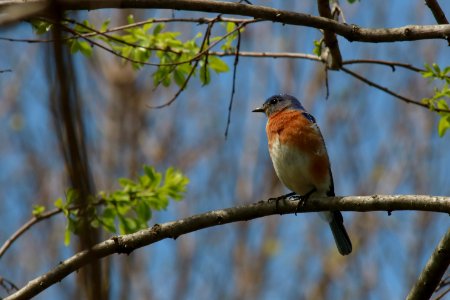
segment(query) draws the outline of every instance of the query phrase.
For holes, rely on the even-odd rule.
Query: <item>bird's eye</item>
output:
[[[273,98],[272,100],[271,98],[270,104],[274,105],[275,104],[279,102],[279,99],[277,98]]]

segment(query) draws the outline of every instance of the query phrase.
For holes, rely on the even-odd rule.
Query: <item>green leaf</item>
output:
[[[39,205],[33,205],[32,215],[36,217],[39,217],[45,210],[45,206]]]
[[[121,186],[125,188],[125,187],[129,186],[133,186],[135,185],[133,181],[131,179],[125,178],[119,178],[118,181]]]
[[[73,54],[74,54],[80,50],[80,46],[79,43],[80,43],[77,39],[73,39],[69,42],[70,48],[70,53]]]
[[[115,209],[111,207],[106,207],[108,208],[105,208],[100,218],[100,221],[104,229],[112,233],[116,233],[115,220],[117,214]]]
[[[76,221],[70,217],[68,217],[66,226],[65,231],[64,242],[65,246],[68,246],[70,243],[71,237],[71,233],[73,233],[77,234],[77,230]]]
[[[235,31],[236,25],[236,24],[232,22],[227,22],[225,26],[226,26],[226,33],[229,33],[233,31],[234,29]]]
[[[322,50],[322,45],[323,41],[322,39],[320,40],[314,40],[313,45],[314,43],[313,54],[314,54],[319,57],[321,56]]]
[[[186,78],[184,72],[180,71],[179,68],[176,68],[173,73],[173,76],[174,80],[179,87],[180,85],[180,87],[184,85]]]
[[[64,203],[62,199],[60,198],[59,198],[54,202],[54,206],[57,208],[62,209],[64,208]]]
[[[229,68],[227,64],[221,59],[217,57],[211,56],[209,58],[209,67],[217,73],[225,72],[229,71]]]
[[[79,197],[79,195],[78,191],[72,188],[71,188],[67,190],[66,195],[66,206],[70,206],[68,205],[75,203]]]
[[[120,233],[122,234],[126,234],[133,233],[136,231],[138,223],[132,218],[128,217],[119,217],[119,225]]]
[[[438,65],[435,63],[433,63],[432,66],[434,73],[434,74],[439,75],[441,73],[439,65]]]
[[[105,20],[102,24],[99,31],[102,32],[108,31],[107,30],[110,23],[110,19],[109,18]]]
[[[139,220],[141,220],[141,222],[146,224],[151,218],[152,215],[151,210],[149,206],[146,202],[142,201],[139,201],[135,207],[135,211]]]
[[[442,74],[447,75],[449,72],[450,74],[450,66],[447,66],[447,68],[446,66],[442,72]]]
[[[64,244],[65,246],[69,246],[70,244],[71,237],[71,233],[69,229],[67,228],[69,227],[66,227],[64,235]]]
[[[127,16],[127,20],[128,24],[131,24],[135,23],[134,16],[131,14]]]
[[[162,23],[160,23],[156,25],[153,31],[153,35],[157,35],[160,34],[163,29],[164,29],[165,25]]]
[[[53,26],[53,24],[40,20],[35,19],[30,22],[32,26],[34,32],[39,35],[43,34],[51,30]]]
[[[448,128],[450,128],[450,115],[446,115],[448,116],[442,116],[438,123],[438,133],[440,137],[443,137],[445,134]]]
[[[146,32],[153,27],[153,23],[147,23],[143,25],[142,29]],[[147,20],[152,22],[152,19]]]
[[[86,41],[80,41],[79,44],[79,49],[82,54],[88,57],[91,57],[92,55],[92,48],[88,42]]]

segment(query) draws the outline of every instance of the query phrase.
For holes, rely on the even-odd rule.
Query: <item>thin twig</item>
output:
[[[368,79],[344,67],[341,67],[340,71],[341,70],[365,83],[382,91],[406,102],[409,103],[423,107],[430,109],[429,105],[410,98],[405,97],[392,91],[389,89],[371,81]],[[449,109],[445,109],[433,108],[434,111],[441,112],[450,112],[450,110]]]
[[[244,51],[240,51],[239,54],[240,56],[251,57],[260,58],[258,57],[277,58],[292,58],[305,59],[315,61],[323,62],[323,60],[319,57],[313,54],[302,53],[284,52],[258,52]],[[234,56],[235,52],[210,51],[210,55],[213,55],[221,57],[226,56]]]
[[[221,37],[217,40],[211,44],[202,51],[200,51],[193,57],[186,60],[172,63],[167,63],[161,64],[144,62],[132,59],[114,51],[109,49],[106,47],[98,43],[93,41],[93,40],[81,35],[72,29],[66,26],[62,25],[65,29],[71,33],[80,37],[95,45],[100,47],[105,50],[128,61],[140,64],[160,67],[163,66],[169,66],[180,65],[192,62],[197,60],[210,50],[212,48],[218,44],[230,35],[244,27],[248,24],[260,21],[258,20],[250,20],[250,21],[242,23],[233,30]],[[136,46],[139,47],[141,46]]]
[[[171,105],[178,97],[181,93],[186,87],[190,79],[194,73],[196,68],[200,61],[198,58],[197,60],[195,60],[194,64],[191,69],[183,84],[172,98],[165,103],[160,105],[153,106],[149,105],[147,105],[148,108],[153,109],[158,109]],[[207,29],[206,30],[205,35],[200,47],[199,53],[203,52],[203,49],[206,44],[211,33],[211,30],[214,24],[214,21],[211,21],[208,25]],[[207,49],[209,48],[208,46]]]
[[[389,66],[391,67],[393,71],[395,71],[395,67],[399,67],[403,68],[408,69],[415,72],[423,72],[427,70],[420,68],[419,68],[409,64],[391,61],[380,60],[364,59],[355,59],[353,60],[347,60],[343,62],[343,65],[352,64],[377,64]]]
[[[164,18],[154,19],[143,21],[137,22],[130,24],[115,27],[107,30],[103,33],[108,33],[132,28],[151,23],[162,23],[179,22],[183,22],[203,24],[207,24],[214,20],[216,20],[215,22],[222,22],[245,23],[254,19],[248,18],[227,18],[221,17],[219,18]]]
[[[228,134],[229,127],[231,119],[231,112],[234,98],[236,82],[236,75],[237,67],[239,59],[239,55],[241,42],[241,34],[239,30],[238,32],[237,43],[235,57],[233,67],[233,68],[232,89],[229,103],[227,121],[225,132],[225,139],[227,138]]]
[[[12,70],[10,69],[3,69],[5,70],[0,70],[0,73],[12,72]]]
[[[323,62],[321,58],[315,55],[311,54],[304,53],[282,52],[260,52],[240,51],[239,55],[242,57],[255,57],[280,58],[284,58],[305,59],[314,61]],[[422,72],[427,70],[408,64],[399,62],[382,60],[366,59],[354,59],[350,60],[344,60],[342,65],[353,64],[377,64],[389,66],[395,70],[395,67],[399,67],[403,68],[408,69],[415,72]],[[234,56],[234,52],[226,52],[210,51],[210,55],[221,56]]]
[[[23,234],[31,227],[37,223],[41,221],[49,218],[57,214],[62,212],[62,210],[58,208],[38,215],[33,217],[19,228],[16,232],[7,239],[1,247],[0,250],[0,258],[2,257],[7,250],[14,242],[16,240]]]
[[[58,214],[63,212],[63,210],[59,208],[55,208],[55,209],[42,213],[38,215],[34,216],[24,224],[6,240],[3,244],[0,249],[0,259],[4,255],[6,251],[10,248],[15,241],[26,232],[33,226],[38,223],[44,220],[52,217]],[[93,206],[97,206],[105,204],[105,199],[99,198],[96,202],[92,203]],[[76,210],[80,208],[80,206],[72,206],[67,208],[67,211],[71,211]]]
[[[75,24],[86,29],[91,31],[97,35],[99,35],[122,44],[130,46],[136,48],[141,48],[152,51],[160,51],[169,52],[177,54],[182,54],[182,51],[175,51],[169,48],[151,47],[142,46],[137,44],[127,42],[122,39],[97,30],[82,23],[69,19],[63,19],[66,21],[70,23]],[[81,34],[80,33],[80,37],[91,37],[86,34],[85,35]]]
[[[5,278],[0,276],[0,284],[8,294],[14,291],[18,291],[19,289],[13,282]]]
[[[441,281],[437,287],[436,291],[440,291],[439,290],[444,288],[446,286],[450,285],[450,275],[447,276],[443,279]]]
[[[239,55],[243,57],[256,57],[279,58],[286,58],[305,59],[315,61],[323,61],[321,58],[313,54],[304,53],[284,52],[262,52],[240,51]],[[408,64],[399,62],[382,60],[366,59],[353,59],[343,61],[342,65],[353,64],[377,64],[389,66],[394,72],[396,67],[399,67],[411,70],[411,71],[420,72],[426,71],[427,70]],[[15,42],[19,42],[36,43],[41,42],[45,43],[54,41],[50,39],[46,40],[26,39],[19,39],[0,37],[0,40],[3,40]],[[233,52],[209,51],[209,55],[219,56],[220,57],[229,56],[233,56],[236,54]],[[97,35],[97,33],[90,33],[86,34],[80,34],[79,37],[87,37]],[[155,47],[156,51],[167,51],[167,49],[159,48]],[[112,32],[117,30],[110,30],[103,32],[99,32],[99,34],[104,33]],[[69,39],[78,38],[78,36],[66,38]],[[133,46],[140,47],[142,46],[133,44],[129,44]],[[172,51],[178,53],[180,52],[174,51]]]
[[[95,36],[124,30],[129,29],[143,25],[153,23],[159,23],[182,22],[186,22],[202,24],[206,24],[214,19],[212,18],[162,18],[158,19],[153,19],[115,27],[108,29],[104,31],[95,31],[92,27],[91,29],[95,32],[81,34],[77,36],[68,37],[63,39],[64,41],[80,37],[91,37]],[[48,43],[55,41],[52,39],[21,39],[4,37],[0,37],[0,40],[15,42],[36,43]],[[241,23],[245,23],[254,19],[246,18],[226,18],[222,17],[217,20],[217,22],[231,22],[240,24]],[[159,48],[155,47],[155,50],[162,51],[166,51],[166,49]],[[50,21],[48,19],[38,18],[43,20]],[[77,23],[81,25],[83,23]]]
[[[446,296],[450,291],[450,287],[448,288],[440,294],[437,296],[436,297],[434,300],[440,300],[444,298],[444,296]]]
[[[324,71],[325,75],[325,79],[326,95],[326,99],[330,98],[329,97],[329,82],[328,73],[328,69],[325,65]]]

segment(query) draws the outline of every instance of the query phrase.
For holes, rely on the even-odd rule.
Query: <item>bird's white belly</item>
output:
[[[314,187],[310,179],[309,170],[310,161],[308,157],[296,149],[280,144],[278,136],[273,142],[270,148],[270,154],[274,168],[278,177],[286,187],[298,194],[303,195],[311,191]]]

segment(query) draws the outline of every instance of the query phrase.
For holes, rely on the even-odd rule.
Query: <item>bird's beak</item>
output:
[[[254,112],[263,112],[264,114],[265,111],[263,107],[257,107],[259,108],[255,108],[255,109],[251,111]]]

